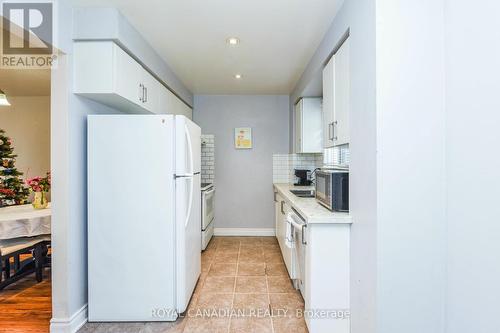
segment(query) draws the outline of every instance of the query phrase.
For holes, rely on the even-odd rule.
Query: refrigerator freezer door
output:
[[[176,178],[176,235],[177,241],[176,260],[177,282],[177,309],[179,313],[183,313],[186,309],[201,272],[201,202],[200,198],[201,188],[201,175],[197,174],[192,177],[182,177]]]
[[[184,116],[176,116],[176,175],[181,176],[188,176],[201,172],[201,130],[199,126]]]
[[[176,319],[175,274],[175,252],[174,206],[175,196],[174,164],[172,157],[174,153],[174,120],[172,116],[97,115],[88,117],[88,307],[89,321],[167,321]],[[155,310],[160,310],[159,315],[155,315]]]

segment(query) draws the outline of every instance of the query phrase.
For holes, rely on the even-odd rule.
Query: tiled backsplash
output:
[[[273,183],[295,183],[294,169],[304,169],[312,171],[317,168],[323,166],[323,154],[274,154],[273,157]]]
[[[290,154],[273,154],[273,183],[289,183],[290,175]]]
[[[349,144],[323,150],[325,154],[277,154],[273,155],[273,183],[295,183],[294,169],[304,169],[313,171],[314,169],[322,167],[345,166],[349,166],[350,158]]]
[[[202,138],[202,147],[201,152],[202,150],[201,163],[201,178],[202,182],[207,183],[213,183],[215,180],[215,135],[202,135],[201,140]]]

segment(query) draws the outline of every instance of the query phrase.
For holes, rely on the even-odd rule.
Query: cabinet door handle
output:
[[[143,86],[142,84],[143,83],[139,84],[139,101],[142,102],[143,102]]]
[[[142,84],[143,90],[142,92],[143,100],[142,100],[144,104],[146,101],[146,92],[145,94],[146,90],[146,87],[143,85]]]
[[[334,122],[328,124],[328,139],[332,141],[333,141],[333,123]]]
[[[337,139],[336,131],[336,127],[338,123],[339,122],[335,121],[332,124],[333,131],[333,135],[332,140],[337,141],[338,137]]]
[[[145,101],[147,104],[148,100],[148,91],[147,87],[143,88],[145,89]]]
[[[301,230],[302,235],[301,239],[302,237],[301,241],[303,245],[307,245],[307,241],[305,241],[305,228],[307,228],[307,224],[303,224]]]
[[[277,195],[277,192],[274,192],[274,202],[278,202],[277,200],[277,196],[276,198]]]
[[[285,202],[283,201],[281,201],[281,212],[284,216],[285,212],[284,211],[284,206]]]

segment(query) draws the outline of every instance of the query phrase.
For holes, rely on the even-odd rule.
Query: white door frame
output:
[[[71,225],[71,195],[70,162],[70,146],[71,142],[70,131],[70,104],[69,100],[72,86],[69,56],[59,53],[57,66],[51,70],[51,155],[52,187],[51,191],[52,205],[51,233],[52,245],[52,317],[50,327],[50,332],[76,332],[87,320],[86,305],[75,312],[72,308],[70,293],[71,287],[70,280],[75,278],[71,273],[71,246],[70,241]]]

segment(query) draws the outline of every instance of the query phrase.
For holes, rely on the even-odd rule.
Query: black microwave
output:
[[[316,189],[315,193],[316,199],[320,204],[332,211],[345,212],[349,212],[349,172],[345,170],[326,170],[318,170],[316,173]]]

